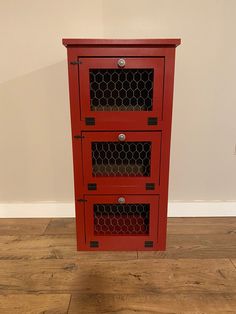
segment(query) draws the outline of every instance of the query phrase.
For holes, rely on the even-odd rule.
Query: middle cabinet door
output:
[[[119,192],[134,193],[155,193],[159,192],[160,170],[161,132],[127,132],[83,132],[82,144],[83,164],[83,175],[85,188],[85,192],[89,191],[92,193],[115,193]]]

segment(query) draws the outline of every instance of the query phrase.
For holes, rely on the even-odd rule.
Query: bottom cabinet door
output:
[[[157,241],[158,237],[158,223],[159,201],[159,195],[108,195],[90,196],[92,195],[86,197],[87,201],[85,206],[86,244],[89,249],[102,250],[152,250],[157,249],[158,245]]]

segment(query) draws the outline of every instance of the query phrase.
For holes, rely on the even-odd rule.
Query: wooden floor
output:
[[[68,314],[83,313],[169,313],[173,314],[180,313],[196,314],[213,313],[236,313],[236,217],[234,218],[181,218],[169,219],[168,230],[168,248],[166,252],[103,252],[89,253],[76,251],[74,219],[0,219],[0,314],[51,313]]]

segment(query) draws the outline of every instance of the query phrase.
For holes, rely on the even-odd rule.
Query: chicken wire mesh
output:
[[[121,235],[125,234],[132,235],[145,235],[149,234],[149,224],[150,204],[94,204],[94,235]]]
[[[151,145],[151,142],[92,142],[92,174],[94,177],[105,176],[124,176],[128,177],[135,176],[150,176]]]
[[[152,111],[153,86],[153,69],[90,69],[90,107],[91,111]]]

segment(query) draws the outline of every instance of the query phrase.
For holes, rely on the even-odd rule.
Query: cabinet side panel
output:
[[[77,64],[70,63],[77,59],[73,48],[67,49],[68,61],[69,90],[70,100],[71,125],[72,135],[73,158],[74,180],[74,191],[76,214],[77,243],[77,248],[81,245],[85,245],[85,237],[84,214],[84,202],[78,202],[79,199],[83,199],[83,178],[82,151],[82,146],[81,139],[74,136],[81,135],[80,110],[79,85],[79,75],[78,70],[79,68]]]
[[[159,227],[158,234],[159,250],[165,250],[166,246],[166,238],[167,218],[168,196],[169,169],[170,153],[171,132],[172,114],[173,94],[174,78],[175,48],[170,48],[166,49],[165,62],[164,88],[163,119],[164,122],[162,136],[161,162],[160,182],[161,182],[160,204]]]

